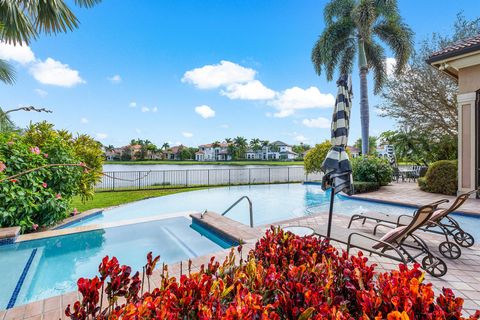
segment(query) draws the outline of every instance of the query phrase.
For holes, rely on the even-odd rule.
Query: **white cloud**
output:
[[[14,61],[24,65],[29,63],[35,61],[35,56],[33,52],[28,45],[22,46],[18,45],[8,44],[4,42],[0,42],[0,59],[10,61]]]
[[[157,107],[153,107],[151,111],[153,112],[157,112],[158,110],[158,108]]]
[[[121,76],[117,74],[107,78],[111,83],[116,84],[120,83],[122,80]]]
[[[132,101],[132,102],[129,103],[129,107],[134,108],[137,106],[137,103]]]
[[[208,65],[185,72],[181,82],[192,84],[199,89],[211,89],[236,83],[245,83],[254,80],[256,71],[252,69],[244,67],[233,62],[222,60],[220,64]]]
[[[89,121],[87,118],[83,117],[80,119],[80,122],[83,124],[87,124]]]
[[[48,94],[48,92],[44,90],[40,89],[36,88],[38,89],[34,89],[34,92],[41,97],[46,97]]]
[[[195,112],[205,119],[211,118],[215,116],[215,112],[210,106],[206,105],[195,106]]]
[[[189,132],[182,132],[182,135],[187,138],[189,138],[193,137],[193,134]]]
[[[304,142],[308,140],[309,139],[305,137],[305,136],[301,134],[297,134],[295,137],[295,140],[298,142]]]
[[[221,91],[220,93],[225,96],[231,99],[252,100],[266,100],[271,99],[275,97],[275,91],[270,89],[265,86],[258,80],[254,80],[246,83],[234,83],[227,86],[226,89]]]
[[[296,110],[302,109],[321,108],[325,108],[332,107],[336,101],[332,94],[322,94],[318,88],[312,86],[308,89],[304,89],[297,87],[293,87],[280,92],[276,98],[268,103],[277,109],[277,111],[274,115],[276,117],[286,117],[294,114]]]
[[[109,136],[105,133],[98,133],[97,132],[96,137],[98,140],[103,140],[107,138]]]
[[[51,58],[48,58],[44,61],[39,61],[33,64],[30,71],[36,80],[43,84],[55,85],[65,87],[72,87],[78,84],[85,83],[85,82],[80,76],[78,71],[72,69],[66,64],[62,64],[62,63]]]
[[[303,119],[302,124],[307,127],[312,128],[330,128],[331,126],[331,122],[329,119],[322,117],[317,117],[319,118]]]
[[[150,110],[151,109],[145,106],[144,105],[141,109],[141,112],[149,112]]]
[[[393,74],[395,70],[396,64],[396,59],[392,57],[389,57],[385,59],[386,69],[387,76],[389,76]]]

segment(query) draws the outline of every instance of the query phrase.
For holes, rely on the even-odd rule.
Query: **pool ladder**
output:
[[[245,199],[248,201],[249,207],[249,213],[250,223],[250,227],[253,228],[253,207],[252,202],[248,196],[243,196],[240,198],[232,204],[229,208],[224,211],[221,215],[224,216],[233,208],[244,199]],[[207,212],[207,210],[205,210],[201,215],[201,219]]]

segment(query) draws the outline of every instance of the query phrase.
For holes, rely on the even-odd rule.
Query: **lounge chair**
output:
[[[438,205],[449,201],[445,199],[429,204],[436,209],[430,218],[427,224],[418,230],[444,235],[446,240],[439,244],[439,250],[442,255],[451,259],[458,259],[461,255],[461,250],[459,246],[466,247],[471,247],[474,243],[474,239],[472,235],[464,231],[458,222],[448,215],[456,210],[473,194],[478,190],[474,190],[467,193],[462,194],[458,196],[449,208],[445,209],[437,209]],[[373,220],[378,224],[374,230],[374,235],[378,226],[386,226],[385,223],[397,226],[405,225],[411,222],[414,216],[410,215],[392,215],[374,212],[364,212],[366,213],[356,214],[351,217],[348,227],[349,228],[355,220],[363,220],[362,225],[368,220]],[[456,243],[449,240],[450,236]]]
[[[416,262],[419,257],[424,256],[420,263],[425,271],[435,277],[440,277],[446,274],[447,270],[447,266],[444,261],[434,255],[430,250],[425,242],[418,236],[414,234],[415,231],[425,225],[435,210],[435,207],[427,205],[418,209],[415,215],[408,224],[394,228],[382,237],[377,237],[361,232],[352,232],[348,228],[338,227],[333,228],[330,238],[335,241],[343,243],[347,245],[347,253],[352,248],[357,248],[375,254],[405,263]],[[317,226],[307,226],[313,230],[315,234],[325,237],[327,232],[325,225]]]

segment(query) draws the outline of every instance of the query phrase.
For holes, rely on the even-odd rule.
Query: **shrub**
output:
[[[447,195],[456,195],[458,188],[458,164],[456,160],[442,160],[433,163],[430,165],[424,178],[419,180],[418,184],[419,184],[420,189],[427,192],[444,194]]]
[[[308,151],[304,158],[304,167],[307,174],[321,171],[321,166],[328,152],[332,146],[331,141],[327,140],[320,144],[316,144],[315,147]]]
[[[137,272],[132,276],[130,266],[120,266],[116,258],[105,257],[99,267],[99,277],[78,280],[78,288],[83,300],[67,306],[64,314],[72,319],[81,320],[89,318],[104,319],[344,319],[467,319],[462,317],[463,299],[455,297],[451,289],[445,289],[436,299],[431,284],[424,283],[423,274],[415,264],[411,269],[401,264],[399,270],[375,275],[375,265],[367,265],[367,258],[360,253],[356,256],[348,256],[345,251],[340,254],[326,241],[314,236],[300,237],[272,227],[243,261],[241,247],[239,248],[240,260],[235,263],[234,251],[221,263],[212,258],[207,266],[202,265],[199,272],[183,274],[178,281],[168,275],[168,268],[164,267],[157,276],[152,273],[160,257],[154,258],[149,252],[143,275]],[[154,276],[159,286],[150,291],[150,279]],[[479,319],[480,312],[476,312],[470,319]],[[101,301],[109,301],[103,307]],[[141,281],[145,276],[146,284]]]
[[[392,180],[393,170],[392,168],[386,159],[376,157],[372,156],[363,156],[352,159],[353,181],[370,182],[375,182],[382,186],[388,185]]]
[[[71,210],[70,204],[73,196],[79,195],[86,199],[92,195],[94,185],[99,179],[103,161],[102,152],[99,144],[88,136],[82,135],[74,138],[66,131],[53,129],[53,125],[44,122],[29,126],[24,134],[12,133],[0,134],[0,180],[21,173],[25,171],[52,164],[71,164],[75,166],[51,167],[42,168],[9,180],[0,181],[0,227],[19,226],[23,232],[34,230],[52,225],[66,217]]]
[[[375,191],[379,189],[380,187],[380,185],[376,182],[360,182],[354,181],[353,186],[354,194],[358,194],[362,193]]]

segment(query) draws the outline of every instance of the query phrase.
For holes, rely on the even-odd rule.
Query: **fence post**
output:
[[[287,182],[290,182],[290,167],[287,166]]]
[[[231,169],[228,169],[229,177],[229,181],[228,179],[229,182],[228,183],[230,187],[231,183]]]
[[[139,171],[138,174],[138,190],[142,189],[141,188],[141,179],[140,181],[141,175],[141,171]]]
[[[248,172],[248,176],[249,180],[248,178],[248,184],[251,184],[251,170],[249,167]]]
[[[189,170],[185,170],[185,186],[188,187],[188,174]]]
[[[112,191],[115,191],[115,180],[116,180],[115,176],[115,172],[113,172],[113,186]]]
[[[166,187],[165,176],[165,169],[163,172],[162,186],[165,188]]]
[[[269,168],[269,183],[271,183],[271,168]]]

